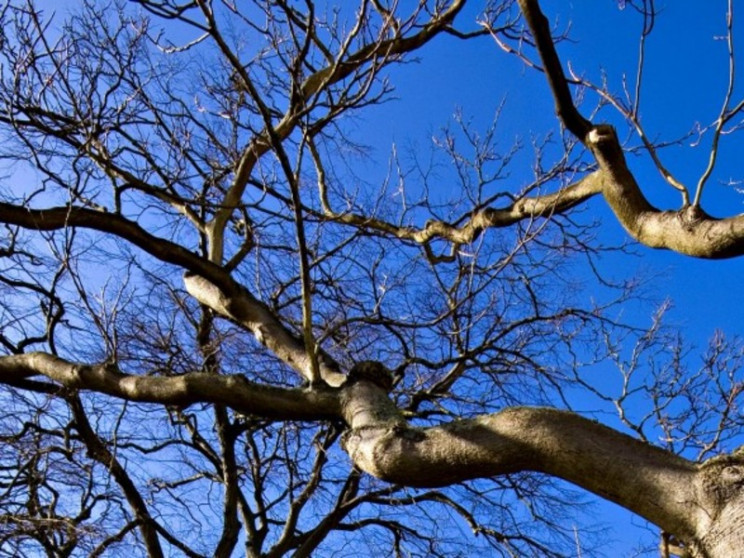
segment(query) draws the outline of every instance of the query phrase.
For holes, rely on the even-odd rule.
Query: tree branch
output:
[[[123,374],[114,365],[80,365],[41,352],[0,357],[0,383],[42,375],[68,388],[92,390],[128,400],[173,405],[186,405],[197,402],[224,404],[244,413],[285,420],[344,419],[350,428],[343,437],[343,446],[357,467],[374,476],[393,483],[418,487],[444,486],[467,480],[526,471],[540,472],[561,478],[630,509],[683,540],[693,540],[702,522],[710,522],[712,504],[701,497],[699,468],[694,463],[575,414],[547,408],[516,407],[492,414],[432,427],[411,428],[382,387],[360,378],[337,390],[288,390],[257,385],[239,377],[195,373],[174,377],[146,377]]]
[[[533,37],[544,68],[545,73],[554,98],[556,113],[564,126],[583,143],[586,135],[592,128],[592,123],[581,115],[574,104],[562,66],[557,54],[552,37],[548,20],[541,11],[537,0],[519,0],[519,4]]]
[[[273,419],[294,420],[320,420],[338,417],[338,397],[335,391],[326,389],[305,390],[276,388],[251,382],[239,375],[219,375],[204,373],[190,373],[172,377],[141,376],[123,373],[113,364],[90,365],[74,363],[46,353],[38,352],[0,357],[0,382],[13,385],[24,379],[36,376],[44,376],[66,388],[89,390],[132,401],[184,406],[199,402],[225,404],[242,413]]]
[[[241,324],[254,334],[260,342],[268,347],[281,359],[308,380],[312,378],[312,371],[303,342],[284,326],[265,304],[258,300],[243,286],[234,280],[226,270],[171,241],[154,236],[136,223],[116,214],[71,206],[42,209],[29,209],[6,203],[0,203],[0,221],[34,230],[56,230],[68,227],[82,227],[112,234],[130,242],[161,261],[175,265],[187,270],[184,280],[187,289],[192,296],[220,314]],[[343,375],[339,373],[339,367],[328,354],[320,351],[321,377],[335,386],[343,383]]]
[[[188,293],[224,318],[230,319],[253,333],[257,340],[271,350],[277,357],[297,371],[310,383],[314,380],[312,357],[308,353],[304,342],[276,320],[273,314],[268,307],[256,299],[245,289],[228,289],[220,288],[219,284],[199,275],[185,273],[184,282]],[[338,364],[324,351],[319,348],[317,356],[319,373],[322,380],[334,387],[340,386],[346,378],[340,371]]]
[[[624,154],[613,128],[608,125],[598,125],[587,136],[587,143],[599,164],[603,176],[602,194],[620,223],[633,238],[648,247],[669,249],[681,254],[708,259],[721,259],[744,255],[744,214],[724,219],[713,218],[696,205],[685,206],[679,211],[662,211],[651,205],[640,189],[625,160]]]
[[[621,224],[632,237],[648,247],[669,249],[682,254],[703,258],[718,259],[744,255],[744,214],[724,219],[716,219],[708,215],[695,202],[691,205],[685,204],[680,211],[661,211],[650,204],[640,189],[626,162],[623,151],[613,128],[605,124],[595,125],[579,113],[572,99],[565,76],[553,42],[547,20],[541,11],[537,0],[519,0],[519,4],[535,40],[554,99],[558,116],[563,125],[590,149],[599,165],[602,176],[602,193]]]
[[[69,402],[75,422],[75,427],[80,434],[90,456],[107,468],[121,488],[139,524],[139,529],[149,557],[158,558],[165,556],[158,537],[157,523],[150,514],[144,499],[126,470],[121,463],[98,436],[91,426],[80,399],[76,396],[70,398]]]
[[[347,53],[348,43],[341,50],[340,57],[327,66],[309,75],[302,83],[297,85],[298,101],[306,105],[313,96],[344,79],[364,65],[375,60],[393,60],[398,56],[418,49],[449,26],[465,4],[465,0],[454,0],[450,7],[420,27],[418,32],[408,37],[396,36],[390,39],[374,42],[366,45],[342,59]],[[256,163],[272,146],[268,138],[269,130],[264,128],[249,144],[244,150],[236,167],[233,181],[223,200],[222,207],[216,214],[209,226],[210,234],[217,243],[212,249],[212,259],[217,262],[221,257],[222,245],[220,232],[242,196]],[[286,139],[295,128],[303,111],[296,103],[292,103],[288,110],[274,127],[273,131],[278,141]],[[224,44],[223,52],[228,58],[231,65],[245,79],[247,74],[244,66],[232,52]],[[210,27],[210,32],[214,37],[217,28]]]
[[[352,429],[344,438],[345,448],[357,466],[376,477],[408,486],[437,487],[472,479],[525,471],[541,472],[564,479],[630,509],[683,539],[693,538],[697,526],[695,522],[702,511],[697,505],[697,467],[693,463],[572,413],[545,408],[516,407],[493,414],[428,428],[410,428],[381,390],[361,383],[344,390],[347,403],[343,408],[346,418]]]
[[[438,238],[460,245],[472,243],[486,229],[507,227],[522,220],[546,217],[565,212],[602,191],[602,178],[599,173],[592,173],[552,194],[548,194],[531,197],[523,197],[504,207],[486,207],[473,212],[469,219],[459,226],[440,220],[429,220],[423,228],[399,226],[381,219],[350,212],[336,212],[330,205],[325,171],[318,152],[313,143],[308,143],[315,166],[320,197],[324,215],[335,221],[363,229],[377,231],[404,240],[412,241],[418,244],[424,244]]]

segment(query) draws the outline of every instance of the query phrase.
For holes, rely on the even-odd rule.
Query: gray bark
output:
[[[523,471],[540,472],[566,480],[641,515],[681,541],[690,556],[713,558],[736,556],[744,539],[744,461],[739,454],[711,460],[701,466],[577,415],[548,408],[520,407],[427,428],[411,427],[386,394],[390,378],[375,378],[369,374],[352,374],[341,388],[286,389],[261,387],[238,376],[219,376],[195,373],[174,377],[148,377],[126,374],[109,365],[80,365],[41,352],[0,358],[0,382],[17,385],[36,377],[71,389],[92,390],[128,400],[183,405],[200,402],[225,404],[245,413],[280,419],[343,420],[348,427],[342,443],[355,465],[371,475],[390,482],[417,487],[445,486],[457,482]]]

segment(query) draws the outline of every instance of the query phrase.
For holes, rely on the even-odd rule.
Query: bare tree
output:
[[[245,556],[376,555],[466,556],[486,548],[505,556],[561,556],[600,551],[588,528],[580,535],[560,517],[576,517],[583,490],[620,504],[660,528],[663,556],[736,556],[744,538],[744,459],[739,452],[723,453],[738,436],[742,347],[716,336],[698,370],[686,364],[684,342],[664,327],[661,310],[649,329],[619,320],[616,311],[635,293],[631,284],[604,275],[596,256],[612,249],[594,241],[594,224],[575,208],[600,195],[629,234],[641,244],[705,258],[739,257],[744,251],[744,216],[714,219],[701,209],[701,195],[715,168],[720,139],[736,129],[744,107],[734,96],[733,1],[726,16],[731,74],[721,113],[711,128],[710,162],[692,192],[661,163],[661,145],[644,132],[639,109],[645,42],[658,15],[653,0],[627,0],[643,20],[636,86],[619,93],[566,70],[555,48],[561,38],[534,0],[493,0],[472,23],[463,16],[466,0],[338,3],[142,0],[137,6],[85,4],[62,25],[29,3],[7,3],[0,11],[0,155],[5,162],[0,217],[5,235],[0,248],[0,398],[0,554],[12,556],[132,555]],[[490,42],[545,75],[562,129],[549,140],[536,140],[533,180],[514,183],[508,169],[521,163],[519,146],[497,146],[499,116],[480,130],[460,117],[437,138],[434,163],[394,151],[384,171],[365,176],[366,150],[353,134],[353,116],[389,99],[394,89],[387,72],[444,35]],[[681,208],[662,212],[648,202],[624,158],[630,149],[641,149],[681,198]],[[625,430],[615,430],[572,408],[577,389],[614,407]],[[613,395],[596,386],[589,369],[596,362],[614,363],[622,379],[621,392]],[[621,144],[615,128],[598,120],[609,106],[638,143]],[[640,394],[646,398],[644,413],[630,402]],[[592,98],[599,109],[581,114]]]

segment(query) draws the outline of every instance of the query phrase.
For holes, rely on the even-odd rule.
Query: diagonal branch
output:
[[[79,397],[74,396],[69,399],[69,403],[74,419],[75,426],[91,457],[106,467],[121,488],[139,524],[139,529],[149,557],[156,558],[165,556],[158,537],[157,523],[150,513],[143,497],[125,468],[92,428]]]
[[[245,288],[224,290],[219,283],[199,275],[188,273],[183,276],[187,291],[201,303],[206,305],[219,315],[236,323],[253,333],[257,340],[268,348],[280,359],[302,375],[307,381],[314,384],[313,359],[306,349],[304,341],[278,322],[267,306],[255,299]],[[319,348],[317,355],[317,365],[320,378],[331,386],[337,387],[343,383],[346,377],[341,373],[338,365],[326,352]]]
[[[273,312],[239,283],[223,268],[201,257],[180,245],[153,235],[136,223],[116,214],[71,206],[42,209],[30,209],[0,202],[0,222],[40,231],[58,230],[68,227],[80,227],[113,234],[133,244],[159,260],[181,267],[187,271],[184,280],[187,289],[191,295],[223,316],[243,325],[278,357],[309,381],[312,377],[312,370],[303,341],[283,325]],[[343,378],[338,366],[329,355],[320,351],[320,376],[335,386],[342,384]]]
[[[593,124],[580,114],[573,101],[564,72],[553,41],[548,20],[541,11],[537,0],[519,0],[519,4],[535,41],[538,52],[543,63],[545,73],[554,98],[556,112],[563,125],[583,143]]]

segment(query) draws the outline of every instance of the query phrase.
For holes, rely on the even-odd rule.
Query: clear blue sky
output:
[[[553,106],[543,75],[524,67],[517,59],[501,51],[489,37],[467,42],[444,37],[419,52],[420,62],[396,68],[390,73],[398,100],[368,110],[361,116],[360,141],[373,145],[377,162],[386,160],[392,143],[429,149],[431,136],[459,110],[477,126],[484,129],[501,103],[506,103],[498,132],[506,150],[518,136],[528,143],[530,136],[556,128]],[[672,140],[693,128],[696,122],[707,125],[717,117],[727,83],[726,43],[717,37],[724,35],[726,1],[656,0],[662,11],[647,45],[647,62],[641,114],[649,136]],[[658,277],[651,290],[658,301],[668,297],[675,303],[669,318],[681,325],[685,335],[701,348],[717,327],[730,336],[742,335],[744,258],[717,262],[700,261],[670,253],[637,247],[638,258],[625,258],[618,273],[647,273]],[[559,54],[579,73],[597,80],[605,70],[612,88],[619,90],[623,74],[634,80],[641,20],[632,9],[619,10],[616,0],[542,0],[543,11],[563,28],[570,22],[572,42],[560,44]],[[703,199],[703,206],[715,216],[740,214],[744,196],[719,183],[744,179],[741,138],[735,135],[725,138],[720,163]],[[598,515],[609,526],[606,556],[632,557],[638,538],[649,534],[639,528],[643,521],[606,504],[597,504]],[[689,141],[661,153],[664,163],[678,179],[693,186],[704,169],[708,155],[709,136],[694,149]],[[665,208],[678,208],[678,199],[643,155],[629,159],[643,190],[653,203]],[[602,218],[602,240],[616,244],[628,238],[599,198],[590,202],[591,211]],[[528,179],[530,168],[513,167],[514,192]],[[478,2],[458,19],[463,23],[475,17]],[[642,320],[650,316],[650,308],[630,308]],[[77,2],[40,2],[61,10]],[[741,86],[735,99],[740,99],[744,90]],[[374,124],[375,132],[370,136],[370,124]]]

